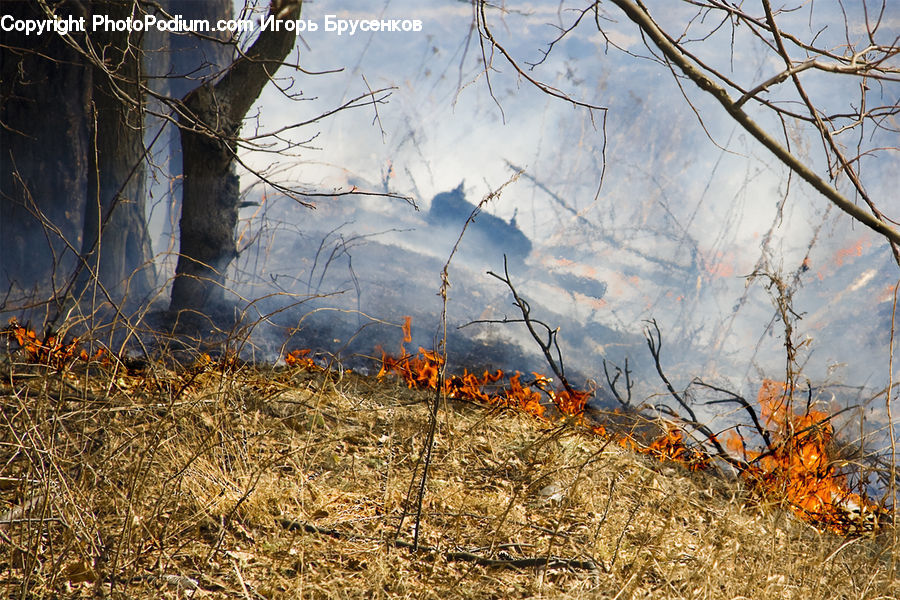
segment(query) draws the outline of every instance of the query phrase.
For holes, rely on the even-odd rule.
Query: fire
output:
[[[587,392],[560,390],[552,391],[550,379],[538,373],[533,373],[534,379],[527,383],[522,381],[522,375],[519,371],[509,375],[500,370],[493,372],[486,371],[480,376],[467,370],[460,374],[442,375],[445,364],[445,358],[438,353],[420,347],[415,355],[408,354],[404,345],[412,340],[411,331],[411,317],[404,317],[403,342],[400,346],[400,357],[393,357],[381,349],[382,365],[377,377],[381,378],[390,373],[397,375],[411,388],[431,390],[440,390],[449,397],[477,402],[489,405],[516,408],[543,420],[547,420],[544,396],[565,416],[581,416],[591,393]],[[505,379],[506,385],[500,384]]]
[[[408,343],[412,341],[411,332],[412,316],[404,316],[404,325],[402,326],[403,338],[403,343]]]
[[[15,339],[20,349],[24,352],[25,360],[30,363],[51,366],[60,371],[65,370],[77,359],[86,362],[95,362],[107,365],[110,361],[110,353],[104,348],[100,347],[92,354],[80,346],[80,338],[74,337],[68,343],[64,342],[64,337],[56,333],[50,332],[42,339],[38,338],[36,332],[29,327],[20,325],[15,317],[9,319],[7,327],[0,331],[0,335],[6,334],[7,339]]]
[[[318,368],[314,360],[308,356],[312,350],[309,349],[296,349],[285,355],[285,361],[287,365],[294,367],[300,367],[308,369],[314,369]]]
[[[67,343],[59,334],[50,331],[40,340],[33,329],[20,325],[14,317],[9,320],[8,325],[3,331],[9,339],[14,338],[25,354],[26,360],[31,363],[51,366],[59,370],[66,368],[77,358],[85,361],[105,359],[105,351],[101,348],[91,357],[86,350],[79,348],[80,341],[77,336]]]
[[[711,465],[710,458],[707,453],[687,445],[683,431],[674,426],[670,425],[666,434],[654,441],[646,448],[638,446],[633,448],[637,451],[654,457],[660,460],[676,462],[684,464],[689,470],[694,471],[707,470]]]
[[[548,392],[552,401],[564,415],[577,417],[583,415],[587,402],[593,393],[577,390],[568,390],[564,389],[557,392]]]
[[[88,351],[82,348],[79,354],[79,359],[85,362],[95,362],[107,366],[111,363],[110,353],[104,347],[99,347],[93,354],[89,354]]]
[[[551,379],[539,373],[532,373],[533,379],[528,382],[523,382],[523,374],[518,372],[508,375],[499,369],[493,373],[486,371],[480,376],[464,370],[462,375],[449,375],[444,378],[443,391],[449,397],[477,402],[488,405],[515,408],[544,421],[564,419],[598,436],[615,439],[622,445],[663,460],[678,462],[693,470],[702,470],[710,467],[710,457],[702,450],[688,446],[682,431],[672,426],[667,433],[646,447],[627,435],[610,435],[603,425],[587,419],[584,414],[587,403],[593,394],[593,390],[554,389]],[[439,390],[440,374],[444,366],[444,357],[437,353],[420,347],[416,355],[408,355],[402,343],[400,358],[391,356],[382,350],[382,366],[378,374],[379,379],[388,374],[396,374],[412,389]],[[410,342],[411,318],[405,317],[403,329],[404,342]],[[548,412],[547,407],[556,407],[555,416]]]
[[[808,408],[798,412],[791,404],[791,392],[784,383],[764,379],[759,391],[758,401],[770,438],[769,449],[757,451],[747,449],[743,438],[734,433],[726,442],[728,449],[748,461],[748,465],[741,475],[767,497],[778,499],[794,511],[801,519],[814,524],[819,524],[838,532],[847,532],[859,524],[852,522],[863,513],[874,515],[883,511],[865,497],[851,491],[846,475],[836,465],[831,453],[834,431],[828,415],[824,412]]]
[[[851,246],[837,250],[833,259],[835,264],[839,267],[843,265],[849,259],[862,256],[864,248],[864,240],[866,243],[866,247],[870,246],[871,242],[863,237],[859,239]]]
[[[493,373],[486,371],[480,376],[465,370],[461,375],[451,375],[444,378],[442,391],[449,397],[491,405],[518,408],[543,420],[545,408],[541,402],[542,398],[540,386],[549,380],[539,375],[531,384],[522,384],[520,372],[507,377],[500,369]],[[381,378],[390,373],[397,375],[412,389],[439,390],[440,376],[444,366],[444,357],[437,353],[420,347],[416,355],[409,355],[404,351],[400,358],[392,357],[382,350],[382,366],[377,376]],[[501,388],[497,385],[503,378],[507,378],[507,387]]]
[[[851,490],[847,474],[837,464],[833,452],[835,432],[828,413],[809,407],[797,411],[792,403],[793,391],[785,383],[766,379],[762,383],[757,397],[766,441],[764,448],[749,449],[745,438],[733,433],[723,441],[729,452],[739,459],[731,463],[742,468],[741,475],[762,496],[783,504],[805,521],[842,534],[872,526],[873,520],[887,512],[864,496]],[[399,358],[382,351],[382,363],[378,378],[395,373],[411,388],[440,391],[449,397],[494,406],[517,409],[548,423],[562,421],[660,460],[677,462],[694,471],[711,467],[712,457],[699,445],[689,445],[683,430],[671,423],[664,435],[647,444],[586,417],[585,408],[594,390],[576,390],[567,385],[562,389],[555,388],[551,379],[535,372],[527,381],[521,372],[485,371],[480,375],[463,370],[462,374],[445,374],[445,359],[440,353],[420,348],[416,354],[407,353],[404,344],[411,342],[411,317],[405,317]],[[12,319],[2,333],[10,340],[15,340],[27,361],[64,370],[77,360],[109,362],[111,356],[102,348],[92,355],[82,348],[78,337],[66,342],[63,335],[49,331],[42,339],[31,329]],[[285,361],[289,366],[310,369],[321,369],[310,356],[309,348],[286,353]],[[227,355],[218,361],[221,367],[238,365],[237,356]],[[199,363],[209,365],[214,359],[204,354]]]
[[[803,520],[845,534],[859,527],[858,514],[880,514],[885,512],[865,497],[850,490],[846,475],[837,468],[829,453],[834,434],[828,415],[824,412],[810,409],[797,413],[790,404],[791,395],[784,383],[764,379],[757,398],[770,444],[766,450],[747,450],[744,439],[734,434],[724,441],[728,450],[746,463],[741,474],[759,492],[788,506]],[[701,446],[688,444],[684,431],[671,423],[665,434],[648,444],[643,444],[628,434],[611,433],[603,424],[588,421],[584,416],[585,405],[593,393],[579,390],[554,390],[550,379],[535,372],[532,382],[524,383],[520,372],[508,375],[499,370],[478,376],[467,371],[443,378],[443,391],[450,397],[475,401],[489,405],[517,408],[542,420],[567,419],[598,436],[610,438],[635,451],[663,460],[677,462],[692,470],[704,470],[711,467],[713,457]],[[416,355],[407,354],[401,343],[401,358],[395,358],[382,351],[382,365],[378,378],[392,373],[401,377],[410,388],[438,390],[445,359],[436,352],[420,348]],[[409,342],[411,322],[407,317],[403,329],[404,341]],[[555,406],[557,415],[553,416],[547,412],[547,406]],[[506,383],[500,390],[495,389],[503,379]]]
[[[702,471],[711,467],[711,457],[704,451],[695,447],[688,446],[683,431],[670,424],[667,429],[667,433],[647,445],[642,444],[632,436],[627,434],[611,436],[603,425],[595,425],[590,428],[594,433],[602,437],[612,437],[619,445],[637,453],[648,455],[661,461],[675,462],[683,465],[691,471]]]
[[[484,404],[518,409],[543,421],[563,419],[598,436],[615,439],[619,444],[660,459],[681,463],[691,470],[702,470],[710,467],[710,457],[702,450],[688,446],[682,431],[672,426],[667,433],[646,447],[628,435],[610,434],[605,426],[585,417],[585,408],[594,390],[554,389],[551,379],[539,373],[532,373],[533,380],[523,382],[523,374],[518,371],[509,375],[500,370],[491,373],[486,371],[480,376],[464,370],[462,374],[445,376],[442,390],[448,397],[477,402]],[[412,389],[439,390],[440,374],[444,366],[444,357],[437,353],[420,347],[416,355],[408,354],[401,343],[399,359],[381,350],[382,366],[377,376],[381,378],[389,374],[396,374]],[[411,319],[406,316],[403,327],[404,343],[411,341]],[[547,407],[555,407],[555,414],[548,413]]]
[[[821,280],[835,272],[846,264],[851,264],[859,257],[863,256],[872,244],[872,240],[866,235],[862,235],[854,242],[844,248],[841,248],[834,252],[830,262],[826,261],[817,271],[817,277]]]
[[[546,419],[545,414],[545,408],[541,402],[542,398],[541,393],[528,384],[523,384],[520,382],[521,374],[517,372],[509,378],[509,386],[499,397],[499,404],[506,406],[519,408],[525,412],[541,419]]]

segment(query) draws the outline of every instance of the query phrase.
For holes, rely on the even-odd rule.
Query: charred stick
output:
[[[747,449],[746,440],[744,436],[740,430],[740,425],[736,425],[734,428],[737,435],[740,440],[741,444],[742,457],[744,461],[747,461]]]
[[[761,436],[765,442],[767,449],[772,449],[772,444],[768,430],[762,426],[756,411],[748,401],[741,396],[729,390],[706,383],[699,379],[695,379],[693,383],[721,393],[728,394],[730,398],[719,399],[707,401],[705,404],[715,404],[731,402],[740,404],[748,413],[753,423],[756,430]]]
[[[649,326],[645,330],[645,338],[654,361],[656,369],[660,377],[670,394],[688,414],[693,422],[698,422],[694,412],[683,398],[676,390],[662,369],[660,356],[662,343],[661,338],[661,332],[655,319],[646,322],[654,327],[656,338]]]
[[[552,556],[528,557],[513,559],[496,559],[487,557],[467,551],[441,551],[435,547],[419,545],[399,539],[388,541],[391,546],[412,550],[419,553],[442,556],[449,561],[471,562],[480,566],[518,569],[529,568],[557,568],[564,567],[581,570],[598,571],[598,566],[596,561],[572,559]],[[291,531],[302,530],[311,533],[332,537],[336,539],[361,540],[371,540],[372,538],[347,534],[336,529],[320,527],[310,523],[284,518],[277,520],[284,529]]]
[[[503,282],[510,290],[514,299],[514,304],[520,311],[527,329],[540,348],[552,371],[558,378],[566,391],[573,395],[577,394],[565,376],[562,354],[557,341],[558,328],[552,329],[546,324],[530,316],[531,309],[529,303],[519,295],[509,276],[507,258],[504,253],[504,276],[500,276],[492,271],[486,273]],[[535,328],[535,323],[546,329],[547,334],[546,342]],[[555,349],[556,359],[552,356]]]
[[[681,395],[675,389],[663,371],[660,358],[662,342],[661,333],[656,320],[652,319],[646,322],[653,326],[653,330],[648,326],[645,330],[645,336],[658,373],[670,394],[674,398],[690,417],[690,421],[686,422],[702,433],[713,446],[720,457],[731,463],[732,459],[721,445],[710,428],[700,423],[695,413]],[[655,338],[653,331],[655,329]]]
[[[610,389],[614,396],[620,404],[627,408],[631,408],[631,392],[633,387],[633,383],[630,378],[630,371],[628,367],[628,360],[626,357],[624,371],[616,365],[614,365],[616,373],[614,377],[610,377],[607,361],[603,359],[603,367],[605,376]],[[623,373],[625,378],[626,394],[627,398],[623,399],[617,388],[616,384]]]

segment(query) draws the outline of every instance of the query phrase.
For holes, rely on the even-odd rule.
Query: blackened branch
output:
[[[606,359],[603,360],[603,367],[606,380],[611,391],[618,402],[627,408],[631,408],[631,398],[633,383],[630,376],[631,372],[628,366],[628,360],[626,357],[624,370],[616,365],[612,365],[616,373],[614,377],[610,377],[610,372]],[[617,383],[624,374],[625,388],[626,395],[624,399],[617,388]]]
[[[754,408],[746,399],[739,395],[726,389],[722,388],[706,383],[699,379],[694,379],[693,383],[700,386],[728,395],[730,397],[708,401],[704,404],[717,404],[733,402],[739,404],[746,410],[750,417],[756,430],[765,442],[767,449],[772,450],[772,444],[771,439],[767,428],[763,427]]]
[[[552,371],[559,380],[567,392],[574,395],[576,392],[566,378],[561,350],[558,344],[557,336],[560,328],[552,328],[545,323],[530,316],[531,309],[529,303],[519,295],[509,276],[507,258],[504,254],[504,275],[502,276],[490,271],[486,273],[503,282],[510,290],[514,299],[514,304],[522,314],[522,320],[530,334],[539,346]],[[545,330],[546,339],[536,330],[537,325]]]
[[[729,456],[718,440],[715,434],[710,428],[699,421],[695,413],[681,393],[677,392],[663,370],[660,357],[662,343],[660,330],[656,320],[647,320],[648,326],[645,330],[645,336],[658,373],[670,394],[674,398],[689,417],[689,421],[680,415],[672,413],[704,435],[709,443],[714,447],[719,457],[734,465],[739,462]]]

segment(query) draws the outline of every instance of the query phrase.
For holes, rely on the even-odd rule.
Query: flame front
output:
[[[532,373],[533,379],[527,383],[522,380],[523,374],[518,371],[510,375],[498,370],[492,373],[485,371],[481,377],[464,370],[462,375],[445,376],[442,390],[448,397],[473,401],[488,405],[519,409],[544,421],[550,421],[554,418],[546,409],[555,406],[556,418],[564,419],[601,437],[614,438],[622,445],[659,459],[681,463],[691,470],[702,470],[710,467],[710,457],[701,450],[687,445],[683,431],[671,426],[667,433],[647,446],[639,443],[631,436],[620,434],[610,435],[604,426],[585,418],[585,408],[594,391],[571,389],[553,389],[551,379],[539,373]],[[409,388],[439,390],[444,361],[443,355],[420,347],[417,354],[410,356],[401,342],[399,358],[391,356],[382,349],[382,365],[378,375],[379,379],[390,373],[400,376]],[[410,342],[411,319],[406,316],[403,328],[404,342]]]
[[[80,341],[78,337],[73,338],[70,342],[65,343],[63,337],[50,331],[43,339],[39,339],[35,331],[30,328],[20,325],[15,318],[11,318],[7,326],[2,332],[9,338],[14,338],[24,352],[27,361],[36,364],[49,365],[61,371],[75,359],[79,358],[84,361],[107,359],[104,348],[98,349],[93,356],[80,347]]]
[[[834,432],[828,414],[811,409],[798,414],[791,406],[785,384],[764,379],[758,397],[765,428],[772,445],[766,450],[747,450],[744,438],[734,434],[724,441],[729,451],[746,462],[741,474],[760,493],[785,504],[805,521],[841,533],[847,533],[861,527],[859,518],[886,512],[865,497],[850,490],[846,475],[836,467],[829,454]],[[680,463],[692,471],[711,468],[713,457],[700,445],[689,445],[683,429],[670,424],[666,433],[649,444],[643,444],[627,433],[612,433],[602,424],[587,421],[583,413],[592,392],[576,390],[552,390],[550,379],[535,372],[532,382],[524,383],[520,371],[508,376],[499,370],[493,373],[486,372],[480,377],[466,371],[461,374],[444,377],[442,390],[448,397],[519,409],[544,421],[551,421],[554,417],[546,411],[548,406],[556,407],[557,419],[567,419],[599,436],[613,439],[623,446],[658,459]],[[436,352],[419,348],[417,355],[409,355],[401,343],[401,358],[395,358],[382,351],[382,365],[378,377],[392,373],[400,376],[410,388],[438,390],[445,359]],[[407,318],[403,327],[404,341],[409,341],[410,322]],[[505,385],[498,390],[499,383],[505,379]]]
[[[539,418],[544,418],[545,408],[541,402],[542,398],[540,390],[536,383],[526,384],[521,383],[521,373],[516,373],[508,377],[500,370],[493,373],[486,371],[480,376],[466,370],[460,375],[451,375],[444,378],[441,391],[451,398],[474,401],[490,405],[517,408]],[[420,347],[416,355],[408,355],[401,344],[402,355],[398,358],[392,357],[382,350],[382,366],[377,376],[381,378],[390,373],[397,375],[412,389],[438,390],[441,386],[441,374],[445,363],[444,357],[437,353]],[[498,384],[504,378],[508,379],[506,387],[501,388]]]
[[[312,350],[308,349],[296,349],[285,355],[285,363],[292,367],[301,367],[312,370],[318,368],[314,360],[308,356]]]
[[[809,409],[797,412],[791,404],[791,395],[785,383],[764,379],[758,394],[758,400],[771,440],[768,450],[747,450],[744,439],[734,433],[726,442],[729,449],[749,462],[742,474],[762,494],[783,503],[805,521],[822,525],[836,532],[847,532],[860,524],[852,522],[868,515],[876,515],[884,511],[867,498],[851,491],[846,475],[836,465],[830,454],[835,431],[826,412]]]

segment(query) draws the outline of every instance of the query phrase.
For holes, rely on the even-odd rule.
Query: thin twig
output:
[[[748,413],[753,423],[755,428],[765,442],[767,448],[771,449],[772,447],[769,431],[762,425],[754,408],[746,399],[739,395],[726,389],[706,383],[699,379],[694,379],[693,383],[709,389],[729,395],[729,398],[720,399],[707,401],[706,404],[717,404],[729,402],[734,402],[740,404]]]
[[[487,274],[503,282],[509,289],[513,296],[514,304],[522,314],[522,320],[525,324],[530,334],[539,346],[549,366],[567,392],[573,395],[577,393],[566,378],[561,350],[559,347],[557,338],[560,328],[550,328],[547,324],[532,317],[530,304],[523,298],[519,294],[512,282],[509,274],[507,257],[504,253],[504,275],[501,276],[489,270]],[[546,341],[535,328],[536,324],[546,329]],[[554,350],[556,355],[554,359]]]
[[[628,367],[628,360],[626,357],[624,371],[616,365],[612,365],[615,367],[616,375],[611,379],[606,359],[603,360],[603,367],[606,380],[611,391],[618,402],[628,409],[631,405],[631,397],[633,385],[630,376],[630,371]],[[617,388],[618,379],[624,374],[626,390],[626,398],[623,399]]]

